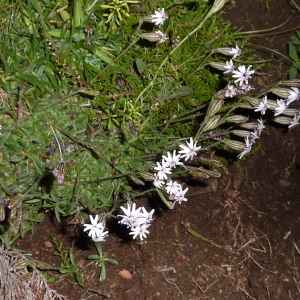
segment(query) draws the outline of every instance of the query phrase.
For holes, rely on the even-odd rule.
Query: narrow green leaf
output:
[[[147,66],[146,65],[143,61],[142,59],[138,58],[136,60],[136,64],[138,71],[140,74],[145,70]]]
[[[296,48],[295,47],[291,42],[288,43],[289,47],[289,55],[291,59],[295,61],[295,62],[299,60]]]

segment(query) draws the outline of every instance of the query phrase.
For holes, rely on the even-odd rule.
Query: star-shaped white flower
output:
[[[299,125],[300,115],[296,115],[292,118],[294,119],[291,121],[289,126],[287,127],[290,129],[296,126],[297,125]]]
[[[171,181],[171,180],[166,184],[166,188],[165,188],[167,193],[170,194],[177,194],[177,192],[179,192],[181,188],[181,185],[175,181]]]
[[[164,22],[168,17],[165,12],[163,7],[162,9],[160,9],[156,10],[154,15],[151,15],[152,19],[151,22],[154,23],[156,24],[154,25],[162,25]]]
[[[159,179],[158,175],[155,173],[154,174],[154,179],[153,183],[156,188],[163,188],[161,187],[165,184],[164,180]]]
[[[162,161],[161,165],[158,161],[156,164],[157,164],[157,168],[156,166],[154,169],[159,172],[157,172],[157,176],[160,180],[164,180],[167,179],[167,174],[171,174],[171,168],[169,167],[167,162],[163,160]]]
[[[226,98],[230,97],[231,98],[235,96],[237,92],[237,91],[236,87],[232,85],[228,85],[227,89],[226,89],[224,94]]]
[[[232,59],[234,59],[239,56],[241,55],[241,50],[238,46],[237,43],[235,48],[232,48],[232,49],[229,53],[233,55]]]
[[[232,59],[230,61],[226,61],[225,65],[222,67],[227,70],[223,72],[224,74],[228,73],[233,72],[235,67],[234,67]]]
[[[300,98],[300,93],[299,89],[295,87],[291,87],[291,91],[290,89],[289,94],[286,104],[287,105],[288,105],[292,102],[296,100],[299,100]]]
[[[143,224],[143,225],[132,228],[131,227],[131,232],[128,234],[133,235],[133,239],[135,239],[138,235],[140,239],[143,240],[143,238],[146,238],[146,235],[150,232],[146,229],[151,225],[149,224]]]
[[[128,203],[126,208],[122,206],[120,207],[124,213],[124,215],[119,215],[117,216],[123,218],[118,222],[125,225],[127,225],[127,227],[133,227],[137,225],[138,224],[138,220],[141,208],[136,209],[136,205],[134,202],[131,206],[131,203]]]
[[[189,159],[193,160],[193,157],[197,155],[197,151],[202,148],[200,147],[202,146],[197,147],[197,140],[194,144],[193,138],[191,137],[189,142],[186,141],[186,143],[187,145],[180,144],[179,147],[183,150],[181,150],[178,152],[182,154],[181,158],[185,158],[185,162],[186,161]]]
[[[280,99],[278,100],[277,101],[277,105],[279,106],[275,107],[274,117],[275,116],[277,116],[281,114],[286,110],[287,106],[284,100]]]
[[[260,111],[262,115],[264,115],[266,110],[270,107],[268,104],[267,96],[264,96],[262,100],[261,100],[259,104],[254,111],[256,112]]]
[[[250,69],[252,66],[253,65],[248,66],[247,70],[245,65],[241,65],[243,66],[239,66],[237,71],[235,71],[231,72],[233,73],[232,77],[234,78],[238,78],[235,81],[235,83],[239,83],[240,87],[241,86],[245,83],[248,84],[248,79],[252,77],[251,75],[255,72],[254,70],[250,70]]]
[[[159,30],[154,32],[156,33],[155,34],[157,35],[158,43],[159,44],[164,42],[169,39],[168,36]]]
[[[258,119],[257,118],[258,123],[257,132],[260,137],[262,131],[265,127],[265,124],[264,126],[262,118]]]
[[[182,201],[187,201],[187,197],[186,199],[185,195],[188,190],[188,189],[187,187],[184,191],[182,188],[182,185],[181,187],[180,185],[181,189],[176,193],[174,198],[175,202],[179,202],[180,205]]]
[[[246,154],[250,152],[252,148],[252,143],[250,139],[249,141],[249,137],[248,135],[245,139],[245,150],[238,155],[237,157],[240,159]]]
[[[167,156],[163,155],[162,157],[168,167],[173,168],[177,166],[178,165],[183,165],[182,161],[181,163],[180,160],[181,156],[180,154],[176,154],[176,150],[174,150],[173,152],[173,156],[170,152],[167,152]]]
[[[89,231],[88,234],[94,241],[105,241],[105,239],[108,233],[108,231],[104,231],[104,225],[102,222],[98,223],[99,216],[97,214],[94,219],[92,215],[89,215],[91,224],[84,224],[83,226],[85,227],[83,231]]]

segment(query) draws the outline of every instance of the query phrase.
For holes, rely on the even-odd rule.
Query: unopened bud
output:
[[[282,114],[286,116],[292,116],[292,117],[296,115],[299,115],[300,111],[297,109],[290,108],[286,108],[284,112]]]
[[[168,36],[164,34],[160,31],[157,31],[153,33],[143,33],[139,34],[139,36],[151,42],[156,42],[161,43],[167,40],[168,40]]]
[[[164,194],[161,190],[157,189],[156,190],[158,193],[161,199],[169,209],[172,209],[173,207],[172,202],[168,201],[167,197],[168,199],[167,195]]]
[[[140,172],[139,175],[144,179],[147,181],[154,181],[154,177],[153,173],[145,172]]]
[[[241,123],[247,122],[249,119],[249,118],[243,115],[232,115],[234,116],[230,116],[225,118],[225,122]]]
[[[225,98],[225,90],[223,89],[219,91],[214,94],[212,98],[214,100],[224,100]]]
[[[243,123],[240,125],[239,126],[243,128],[252,130],[253,129],[257,129],[258,125],[258,123],[252,122],[245,122],[247,123]]]
[[[222,107],[224,103],[224,101],[222,100],[215,100],[213,99],[210,103],[207,111],[207,115],[205,116],[209,117],[215,115]]]
[[[216,62],[210,62],[209,65],[218,70],[222,71],[226,71],[227,69],[226,70],[225,65],[224,63]]]
[[[247,150],[245,149],[247,148],[246,144],[239,141],[232,140],[226,139],[225,138],[222,142],[229,147],[234,150],[241,151]]]
[[[273,121],[280,124],[285,125],[290,125],[290,123],[293,119],[288,117],[282,116],[277,116],[273,118]]]
[[[278,107],[278,105],[277,101],[267,99],[269,100],[267,102],[269,106],[269,109],[274,110],[275,110],[276,107]]]
[[[300,79],[295,79],[291,80],[285,80],[280,82],[279,85],[283,85],[291,87],[300,87]]]
[[[136,177],[131,175],[130,178],[132,181],[138,185],[145,185],[145,183],[141,180]]]
[[[210,11],[208,12],[211,14],[213,14],[217,12],[222,9],[225,4],[227,0],[215,0],[213,6],[212,6]]]
[[[244,137],[250,136],[251,134],[252,133],[246,130],[232,130],[231,133],[237,136]]]
[[[243,101],[248,102],[251,106],[255,107],[259,105],[260,101],[259,99],[247,96],[244,96],[242,99]]]
[[[209,131],[215,129],[219,124],[219,120],[220,122],[221,117],[220,115],[216,115],[211,117],[210,117],[204,126],[202,130],[202,132],[204,132]]]
[[[270,90],[272,93],[280,97],[280,98],[287,99],[289,97],[290,93],[289,94],[290,90],[286,88],[274,88]]]

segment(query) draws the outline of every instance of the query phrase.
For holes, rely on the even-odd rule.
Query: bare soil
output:
[[[200,182],[190,183],[190,193],[188,202],[176,206],[174,210],[167,210],[155,198],[149,206],[156,206],[156,215],[147,241],[143,243],[136,241],[124,241],[120,233],[110,234],[103,246],[103,251],[119,262],[118,266],[106,264],[107,270],[106,281],[98,282],[99,275],[97,270],[92,267],[82,270],[85,285],[82,289],[71,276],[63,279],[58,274],[49,273],[58,279],[50,286],[71,300],[88,299],[92,300],[107,299],[141,300],[170,299],[197,300],[202,299],[219,300],[223,299],[290,300],[300,299],[300,150],[300,127],[287,131],[285,127],[268,126],[261,136],[255,155],[227,168],[218,182],[218,191],[202,193],[206,185]],[[33,254],[34,258],[58,266],[60,261],[53,253],[55,249],[46,247],[51,235],[57,235],[64,243],[65,247],[73,247],[76,261],[86,262],[86,256],[96,253],[93,245],[82,237],[78,240],[78,230],[66,220],[59,224],[50,216],[46,216],[44,222],[37,226],[35,232],[18,241],[15,246]],[[272,28],[288,21],[280,30],[300,26],[300,17],[287,0],[272,0],[268,10],[262,0],[240,1],[225,15],[239,29],[248,30]],[[258,57],[265,59],[273,58],[272,62],[265,66],[257,80],[259,86],[271,80],[280,79],[287,66],[274,52],[256,52]],[[266,46],[286,54],[288,41],[293,32],[283,34],[258,38],[250,41],[254,44]],[[132,279],[125,279],[118,275],[119,270],[127,270],[133,275]],[[208,242],[192,234],[184,225],[189,226],[208,240]],[[110,224],[110,231],[114,232],[114,224]],[[140,205],[146,204],[141,200]]]

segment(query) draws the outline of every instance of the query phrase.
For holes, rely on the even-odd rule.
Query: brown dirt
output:
[[[137,299],[181,299],[185,300],[208,299],[240,299],[272,300],[279,299],[300,299],[300,252],[300,235],[299,231],[300,219],[299,211],[300,207],[300,127],[289,132],[282,128],[268,126],[259,141],[259,146],[255,154],[235,167],[229,167],[219,181],[217,192],[201,193],[203,187],[199,181],[192,185],[188,202],[176,206],[174,210],[158,209],[147,242],[125,242],[116,234],[110,234],[106,242],[102,244],[103,250],[119,262],[119,266],[106,264],[107,272],[106,281],[98,282],[99,275],[96,268],[90,267],[81,271],[85,281],[85,288],[79,287],[72,276],[61,280],[58,274],[48,273],[58,279],[51,286],[70,299],[122,299],[126,300]],[[34,233],[17,242],[15,247],[30,251],[36,259],[58,266],[60,261],[53,254],[55,248],[47,248],[44,243],[54,234],[63,241],[66,247],[72,247],[77,261],[95,253],[93,245],[82,239],[78,241],[76,228],[67,224],[58,224],[49,215],[36,229]],[[278,26],[291,17],[282,29],[299,26],[299,15],[286,0],[270,0],[270,9],[265,8],[263,1],[259,0],[249,1],[237,1],[237,6],[225,15],[239,28],[244,30],[263,29]],[[286,46],[292,33],[260,38],[253,42],[286,53]],[[271,73],[274,79],[287,68],[282,61],[278,64],[272,64],[278,66],[276,70],[266,68],[266,73],[261,75],[261,82],[268,81]],[[191,234],[181,223],[190,225],[197,232],[220,246],[205,241]],[[134,278],[126,279],[119,277],[117,272],[124,269],[130,271]],[[274,53],[257,54],[264,58],[277,57]],[[94,290],[82,294],[89,288]]]

